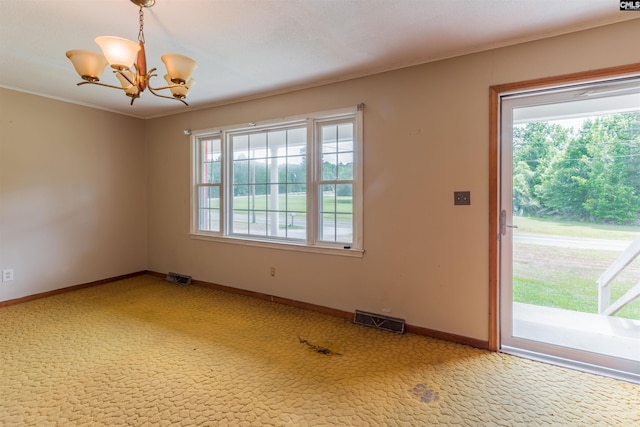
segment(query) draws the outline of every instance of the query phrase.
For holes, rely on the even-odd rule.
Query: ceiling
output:
[[[94,40],[95,36],[110,35],[136,40],[138,32],[138,7],[128,0],[0,0],[0,86],[142,118],[150,118],[348,79],[465,54],[638,18],[638,14],[619,11],[619,1],[609,0],[245,0],[157,0],[155,6],[145,9],[144,28],[148,68],[158,67],[160,76],[151,80],[153,86],[163,86],[164,66],[159,57],[164,53],[181,53],[199,62],[194,77],[197,82],[188,98],[189,108],[176,101],[156,98],[146,90],[132,107],[122,91],[89,85],[75,86],[80,80],[64,52],[73,49],[100,51]],[[101,79],[103,83],[119,84],[107,68]]]

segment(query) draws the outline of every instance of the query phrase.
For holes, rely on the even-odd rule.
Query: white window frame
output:
[[[357,106],[267,121],[193,131],[191,135],[191,208],[190,237],[196,239],[244,245],[357,257],[363,257],[363,167],[362,163],[363,145],[363,103]],[[261,237],[232,234],[230,224],[231,218],[232,168],[233,154],[230,149],[231,137],[243,132],[275,129],[296,125],[306,126],[307,135],[307,208],[307,238],[299,240],[290,240],[285,238]],[[322,183],[322,143],[320,139],[320,127],[324,124],[347,122],[353,123],[353,179],[345,181],[352,185],[353,233],[351,243],[330,242],[321,240],[319,234],[319,193]],[[220,138],[222,163],[221,168],[220,199],[221,215],[219,232],[199,230],[199,188],[209,185],[200,182],[200,141],[210,138]],[[342,183],[336,179],[333,183]]]

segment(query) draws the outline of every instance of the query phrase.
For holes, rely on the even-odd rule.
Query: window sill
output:
[[[337,247],[319,246],[311,246],[301,243],[300,244],[289,242],[276,242],[263,240],[247,239],[236,237],[227,237],[190,233],[190,238],[198,240],[203,240],[229,244],[235,244],[247,246],[259,247],[300,252],[316,253],[330,255],[352,257],[363,258],[365,250],[361,249],[346,249]]]

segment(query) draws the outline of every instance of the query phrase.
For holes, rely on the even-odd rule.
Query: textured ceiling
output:
[[[138,31],[138,7],[128,0],[0,0],[0,86],[51,97],[144,118],[166,115],[217,104],[367,75],[417,64],[637,18],[639,13],[619,11],[619,1],[607,0],[242,0],[157,0],[155,6],[145,9],[145,32],[148,68],[158,67],[160,76],[151,81],[157,87],[165,70],[160,58],[163,53],[183,53],[199,62],[194,77],[197,81],[189,97],[190,108],[170,100],[157,98],[147,91],[131,106],[122,91],[87,85],[76,87],[80,80],[64,53],[72,49],[100,50],[93,40],[98,35],[112,35],[136,40]],[[106,83],[118,84],[107,69],[101,80]]]

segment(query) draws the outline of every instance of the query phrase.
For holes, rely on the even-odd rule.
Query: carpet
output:
[[[640,426],[640,386],[634,384],[412,334],[401,335],[360,326],[342,318],[203,287],[174,285],[156,277],[144,275],[11,306],[0,308],[0,426],[71,426],[75,425],[142,426],[424,426],[428,425],[507,426],[555,425],[560,426]]]

